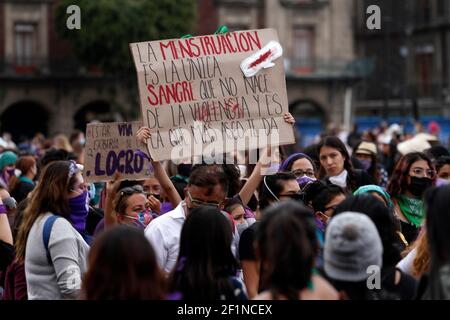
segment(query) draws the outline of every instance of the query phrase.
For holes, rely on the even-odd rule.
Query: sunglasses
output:
[[[120,203],[123,197],[125,196],[129,196],[133,194],[137,194],[140,193],[144,194],[143,187],[139,185],[134,185],[136,186],[122,188],[119,192],[119,196],[120,195],[118,200],[117,203]]]
[[[304,194],[302,193],[294,193],[290,194],[279,194],[279,197],[288,197],[294,200],[299,201],[303,201],[304,197]]]
[[[193,198],[190,193],[188,189],[187,192],[187,194],[189,198],[191,204],[197,207],[198,206],[208,206],[212,207],[219,208],[221,204],[221,202],[217,203],[218,202],[206,202]]]

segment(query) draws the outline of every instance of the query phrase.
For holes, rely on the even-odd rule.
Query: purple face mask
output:
[[[10,178],[11,177],[15,175],[15,169],[14,168],[12,169],[7,170],[7,172]]]
[[[309,177],[305,175],[296,179],[301,189],[303,189],[307,184],[317,180],[314,178]]]
[[[77,196],[73,198],[69,199],[70,215],[73,225],[76,230],[80,232],[85,232],[87,214],[88,216],[89,207],[88,203],[89,203],[88,191],[84,191],[84,192]]]
[[[436,181],[436,187],[439,187],[444,186],[450,184],[450,179],[437,178]]]

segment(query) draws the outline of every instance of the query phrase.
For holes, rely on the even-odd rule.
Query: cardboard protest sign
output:
[[[98,182],[111,180],[115,172],[118,171],[122,173],[121,179],[126,180],[136,180],[148,178],[153,172],[153,168],[146,154],[146,146],[136,138],[136,132],[142,125],[141,121],[135,122],[119,122],[87,124],[86,135],[86,147],[85,166],[83,174],[86,182]]]
[[[130,44],[138,78],[143,123],[150,128],[152,135],[148,142],[151,155],[154,160],[176,159],[186,159],[207,154],[216,155],[228,152],[260,148],[270,144],[274,146],[295,143],[293,128],[283,120],[283,116],[288,110],[284,66],[277,34],[274,29],[261,29],[179,39],[134,43]]]

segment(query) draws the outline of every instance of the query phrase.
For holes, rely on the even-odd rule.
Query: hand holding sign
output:
[[[294,125],[295,123],[295,119],[292,115],[291,113],[285,113],[283,119],[284,117],[285,122],[286,122],[291,125]]]

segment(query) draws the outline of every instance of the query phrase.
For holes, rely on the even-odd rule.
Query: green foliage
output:
[[[121,74],[129,76],[134,69],[132,58],[128,43],[173,38],[178,38],[191,31],[195,20],[196,0],[61,0],[55,12],[56,29],[60,36],[70,42],[77,58],[87,66],[97,66],[106,74]],[[69,30],[66,26],[66,21],[69,16],[66,12],[67,7],[74,4],[78,5],[81,10],[81,30]]]

